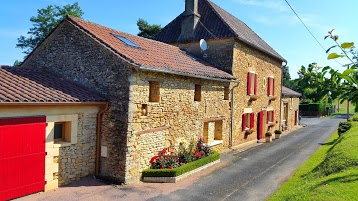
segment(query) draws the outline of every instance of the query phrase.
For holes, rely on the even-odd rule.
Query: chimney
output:
[[[185,40],[193,38],[195,33],[195,29],[199,21],[200,17],[200,16],[198,12],[198,1],[200,0],[185,0],[185,12],[181,15],[183,16],[182,20],[181,33],[181,39],[183,39]]]

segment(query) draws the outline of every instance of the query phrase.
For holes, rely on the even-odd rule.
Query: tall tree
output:
[[[289,72],[289,68],[288,66],[284,66],[282,70],[283,78],[283,85],[289,88],[291,88],[292,83],[291,85],[292,80],[291,82],[291,77]]]
[[[27,55],[55,28],[58,24],[60,22],[64,19],[66,15],[72,15],[70,16],[80,17],[84,14],[77,2],[73,4],[69,4],[62,7],[54,5],[50,5],[45,8],[37,9],[38,15],[30,18],[30,20],[33,24],[33,26],[28,32],[28,37],[22,36],[18,37],[18,42],[15,46],[24,50],[23,53]]]
[[[150,24],[145,20],[140,18],[139,20],[138,18],[137,24],[139,31],[138,36],[140,36],[146,38],[153,39],[157,33],[158,34],[161,30],[161,25],[155,24]]]

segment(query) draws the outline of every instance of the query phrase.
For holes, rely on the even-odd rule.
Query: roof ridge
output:
[[[272,56],[277,57],[278,54],[279,56],[283,57],[275,50],[261,37],[252,29],[243,21],[238,18],[225,10],[213,2],[209,0],[204,0],[207,1],[212,8],[213,8],[214,12],[218,15],[225,25],[229,27],[229,28],[234,34],[239,39],[247,42],[251,45],[259,49],[260,50],[265,52],[271,55]],[[218,13],[215,7],[228,15],[238,21],[242,23],[250,30],[270,48],[277,54],[277,56],[264,50],[262,50],[262,47],[260,47],[244,39],[237,34],[234,30],[223,18],[220,13]]]
[[[72,16],[68,15],[67,17],[71,19],[72,18],[76,18],[74,19],[78,20],[88,23],[105,28],[109,30],[111,30],[115,32],[124,33],[122,34],[130,35],[134,37],[141,38],[139,39],[147,40],[158,43],[166,45],[169,47],[171,47],[175,49],[179,49],[179,50],[181,49],[175,46],[171,45],[170,45],[166,43],[162,42],[152,39],[150,39],[136,35],[135,35],[125,32],[108,27],[91,21],[85,20],[85,19]],[[79,26],[81,26],[83,28],[80,24]]]

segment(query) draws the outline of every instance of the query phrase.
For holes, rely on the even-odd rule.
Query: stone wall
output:
[[[265,110],[264,114],[269,110],[274,110],[274,117],[276,125],[268,129],[268,125],[264,122],[264,133],[269,130],[273,132],[274,130],[279,129],[280,115],[281,76],[282,72],[281,67],[281,61],[274,59],[266,54],[252,48],[240,42],[236,42],[234,49],[233,74],[240,82],[240,87],[235,89],[234,108],[234,122],[235,122],[233,130],[233,144],[235,145],[258,139],[257,138],[258,114],[261,110]],[[251,108],[255,115],[255,130],[251,135],[246,135],[244,131],[242,131],[242,115],[244,111],[244,108]],[[254,101],[249,101],[249,96],[247,95],[247,75],[249,71],[253,71],[258,74],[257,90],[258,100]],[[267,79],[269,76],[273,76],[275,80],[274,94],[277,96],[276,100],[270,101],[267,93]]]
[[[168,147],[173,151],[179,147],[179,142],[186,141],[196,140],[203,135],[203,131],[204,121],[212,121],[219,120],[223,121],[222,133],[224,141],[215,147],[216,150],[221,150],[228,147],[228,140],[230,116],[229,100],[224,100],[224,88],[228,83],[217,82],[159,73],[142,72],[133,74],[130,78],[130,92],[128,127],[128,143],[127,168],[128,174],[132,177],[128,180],[137,181],[142,170],[149,167],[149,161],[152,156],[156,155],[159,150]],[[160,102],[149,102],[149,81],[156,81],[160,83]],[[201,101],[194,101],[194,96],[195,84],[202,85],[202,93]],[[141,108],[143,104],[147,104],[147,115],[143,117]]]
[[[282,104],[286,104],[288,105],[288,113],[287,117],[286,124],[287,127],[283,129],[285,129],[290,130],[296,126],[295,123],[295,111],[297,111],[297,126],[299,122],[299,107],[300,101],[298,97],[284,97],[282,100]],[[282,106],[282,118],[285,114],[284,113],[283,105]]]
[[[232,74],[233,52],[233,47],[235,43],[235,40],[231,38],[227,39],[219,39],[221,40],[213,39],[207,39],[208,49],[204,52],[200,49],[199,42],[189,43],[187,43],[171,44],[177,46],[182,49],[191,53],[199,58],[200,58],[210,63],[215,66],[219,69],[231,74]]]
[[[128,99],[129,89],[128,76],[131,72],[131,66],[106,47],[102,45],[90,36],[77,28],[65,19],[38,48],[36,48],[24,62],[22,67],[37,68],[45,68],[53,72],[77,83],[90,90],[100,94],[108,99],[111,104],[109,110],[103,117],[102,133],[102,137],[101,141],[102,145],[107,147],[108,153],[108,157],[102,157],[101,160],[100,174],[104,176],[111,176],[121,181],[125,181],[125,170],[127,146],[127,131]]]

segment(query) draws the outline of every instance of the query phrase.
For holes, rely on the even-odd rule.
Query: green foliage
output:
[[[350,130],[352,126],[351,122],[347,121],[349,122],[341,122],[339,123],[338,132],[339,137],[340,137],[349,130]]]
[[[274,133],[277,134],[282,134],[282,131],[280,130],[275,130]]]
[[[343,49],[348,49],[353,47],[354,46],[354,42],[344,42],[346,43],[342,43],[341,46]]]
[[[179,160],[185,162],[183,163],[188,163],[193,161],[195,160],[194,155],[194,142],[191,141],[187,147],[185,143],[180,143],[179,148],[178,157],[179,155]]]
[[[327,59],[330,60],[331,59],[342,58],[345,56],[343,55],[339,55],[336,53],[332,53],[328,55]]]
[[[80,17],[84,14],[77,2],[73,4],[69,4],[62,7],[54,5],[50,5],[45,8],[37,9],[38,15],[30,18],[31,23],[32,22],[33,26],[27,34],[29,35],[28,37],[22,36],[18,37],[18,42],[16,45],[16,47],[23,49],[25,54],[29,54],[41,41],[45,39],[45,38],[58,24],[60,22],[64,19],[66,15],[72,15],[70,16]]]
[[[179,176],[187,172],[189,172],[200,167],[220,159],[220,154],[216,152],[212,152],[214,153],[211,155],[195,161],[185,164],[177,168],[171,169],[148,169],[143,171],[142,174],[143,177],[174,177]]]
[[[265,136],[267,137],[271,137],[272,135],[272,133],[270,132],[266,132]]]
[[[283,66],[282,71],[283,82],[283,86],[285,86],[289,88],[291,88],[292,84],[291,75],[290,77],[289,68],[288,66]]]
[[[159,151],[157,156],[153,156],[150,161],[152,170],[153,169],[162,169],[167,168],[172,169],[180,166],[178,156],[172,152],[171,153],[167,153],[167,149],[165,147],[163,150]]]
[[[137,24],[139,31],[138,36],[140,36],[146,38],[153,39],[157,33],[158,34],[161,30],[161,25],[154,24],[150,25],[146,20],[140,18],[139,20],[138,18]]]
[[[19,66],[23,63],[18,60],[15,60],[14,64],[12,65],[15,66]]]
[[[305,164],[300,167],[291,179],[282,186],[273,196],[268,199],[269,201],[280,200],[300,200],[307,201],[330,200],[340,201],[353,200],[357,200],[358,182],[358,122],[352,122],[352,128],[339,138],[337,132],[314,154],[311,157]],[[353,118],[358,118],[358,115],[355,115]]]

